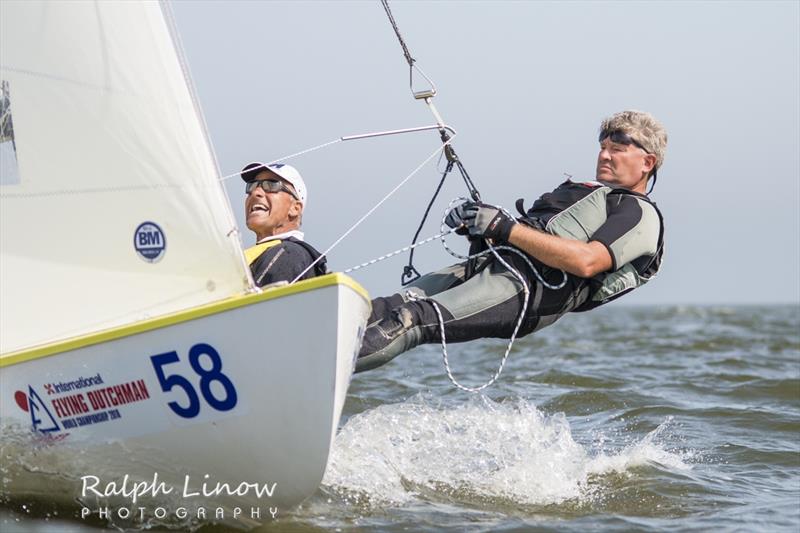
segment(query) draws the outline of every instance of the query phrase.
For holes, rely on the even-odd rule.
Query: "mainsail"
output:
[[[3,87],[2,178],[0,184],[0,352],[6,353],[118,326],[219,300],[247,290],[250,282],[234,220],[219,179],[215,160],[163,7],[157,2],[62,2],[0,1],[0,81]]]

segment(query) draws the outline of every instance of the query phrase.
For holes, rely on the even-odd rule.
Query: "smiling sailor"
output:
[[[256,234],[257,244],[244,251],[255,282],[260,287],[280,281],[290,282],[320,256],[319,252],[304,241],[304,234],[300,230],[304,208],[307,204],[307,192],[305,183],[299,172],[293,166],[277,163],[268,165],[260,162],[247,164],[240,174],[246,185],[245,213],[247,227]],[[318,261],[301,279],[306,279],[326,273],[325,258]]]

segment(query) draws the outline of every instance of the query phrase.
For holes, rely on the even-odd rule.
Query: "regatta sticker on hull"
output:
[[[123,418],[124,406],[150,399],[150,393],[144,380],[137,380],[109,385],[105,383],[101,375],[82,377],[72,381],[45,384],[42,392],[29,385],[27,393],[20,391],[15,391],[15,401],[22,410],[29,412],[33,430],[43,433],[50,433],[94,424],[98,424]],[[46,393],[44,401],[39,392]]]
[[[161,228],[156,224],[152,222],[144,222],[136,228],[134,236],[134,247],[138,255],[147,262],[154,263],[160,260],[164,255],[166,248],[166,240],[165,235]]]

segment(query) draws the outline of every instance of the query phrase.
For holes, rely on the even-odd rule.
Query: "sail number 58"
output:
[[[199,387],[203,400],[214,409],[220,411],[227,411],[233,409],[237,403],[237,395],[235,387],[231,381],[222,371],[222,362],[219,354],[211,345],[200,343],[193,346],[189,351],[189,362],[193,370],[200,378]],[[191,381],[179,374],[175,373],[167,375],[164,366],[179,362],[180,358],[176,351],[173,351],[151,356],[151,360],[160,385],[164,392],[168,392],[176,387],[182,389],[188,400],[188,405],[185,406],[176,401],[169,402],[168,406],[178,415],[184,418],[194,418],[200,413],[201,403],[198,394]],[[215,382],[220,385],[213,392],[211,384]]]

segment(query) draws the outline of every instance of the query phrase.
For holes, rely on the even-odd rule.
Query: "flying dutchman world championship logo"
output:
[[[79,377],[71,381],[46,383],[42,388],[29,385],[27,391],[19,390],[15,392],[14,397],[19,408],[29,413],[32,427],[36,431],[46,434],[77,428],[83,426],[103,423],[123,418],[126,405],[136,403],[150,399],[150,392],[144,380],[140,379],[108,384],[99,372],[96,376]]]

